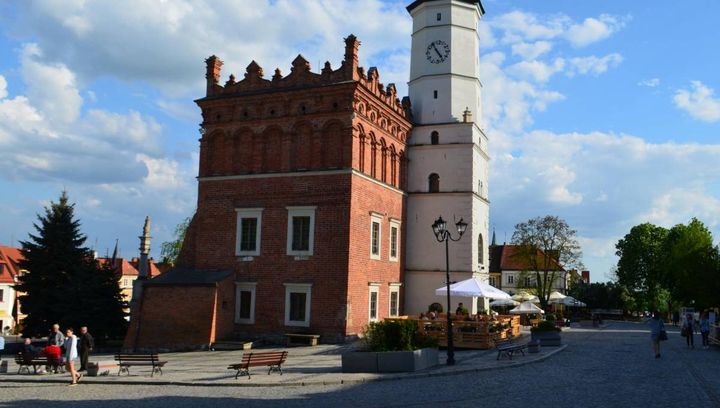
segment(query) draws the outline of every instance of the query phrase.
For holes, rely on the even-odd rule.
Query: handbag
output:
[[[681,330],[681,333],[680,333],[682,337],[687,337],[688,333],[687,332],[687,327],[683,326]]]
[[[661,330],[659,336],[659,340],[662,341],[668,340],[668,338],[666,330]]]

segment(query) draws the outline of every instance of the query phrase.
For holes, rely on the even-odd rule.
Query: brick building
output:
[[[488,262],[482,234],[487,231],[487,139],[471,115],[479,112],[479,96],[477,23],[483,11],[478,0],[417,0],[407,7],[414,19],[413,54],[410,94],[419,102],[417,110],[406,97],[400,102],[394,84],[382,85],[378,69],[359,67],[359,40],[352,34],[345,39],[344,60],[335,70],[327,61],[319,72],[313,72],[308,61],[298,54],[287,76],[278,69],[267,79],[261,66],[253,60],[240,80],[233,75],[221,84],[222,61],[214,55],[206,59],[206,96],[196,101],[202,111],[197,212],[190,223],[176,269],[141,283],[139,301],[135,304],[125,345],[129,348],[201,345],[232,338],[249,338],[295,332],[319,333],[322,341],[340,341],[360,334],[368,322],[412,311],[435,301],[433,292],[425,289],[444,284],[444,249],[431,244],[431,222],[449,202],[453,215],[467,219],[473,236],[452,252],[463,261],[453,268],[453,277],[478,276]],[[441,47],[446,55],[438,60],[426,47]],[[406,274],[412,274],[416,293],[409,295]],[[412,270],[405,267],[408,252],[417,255]],[[416,157],[414,174],[409,173],[409,148]]]

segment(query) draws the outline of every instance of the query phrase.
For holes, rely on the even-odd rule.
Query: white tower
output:
[[[414,314],[427,310],[429,303],[438,302],[446,308],[446,298],[434,295],[434,290],[445,285],[445,256],[444,245],[437,242],[430,227],[438,216],[442,216],[448,223],[450,230],[457,236],[454,223],[462,217],[469,225],[460,242],[450,242],[450,259],[451,281],[457,281],[476,276],[486,283],[488,279],[488,222],[489,212],[488,189],[488,141],[480,126],[481,112],[481,83],[479,79],[479,46],[478,23],[484,11],[479,0],[417,0],[407,7],[413,19],[411,66],[409,93],[413,116],[414,128],[408,143],[408,189],[406,251],[406,282],[405,313]],[[479,308],[475,298],[453,298],[453,308],[460,302],[474,313]],[[487,304],[481,304],[480,309],[487,309]]]

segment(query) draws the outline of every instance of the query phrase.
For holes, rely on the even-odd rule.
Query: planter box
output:
[[[342,355],[342,371],[348,373],[379,373],[402,372],[412,372],[421,370],[438,365],[438,349],[434,348],[425,348],[420,350],[410,351],[386,352],[350,352]]]
[[[561,332],[557,331],[549,331],[547,332],[537,332],[531,333],[531,338],[533,341],[538,340],[541,342],[541,346],[561,346]]]

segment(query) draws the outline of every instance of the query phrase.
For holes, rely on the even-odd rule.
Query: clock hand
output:
[[[434,43],[432,44],[433,48],[439,57],[442,59],[443,57],[439,51]]]

